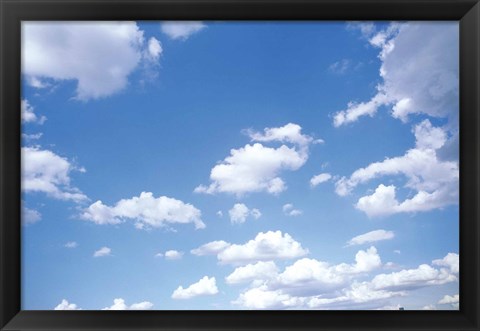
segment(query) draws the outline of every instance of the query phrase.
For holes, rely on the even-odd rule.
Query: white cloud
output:
[[[109,96],[122,90],[128,85],[128,78],[142,60],[142,54],[146,52],[152,55],[161,53],[153,42],[146,45],[143,34],[135,22],[23,22],[22,27],[22,73],[27,78],[27,82],[40,82],[46,79],[51,79],[57,81],[73,80],[77,82],[76,98],[81,100],[96,99]]]
[[[218,213],[216,213],[218,217],[223,217],[223,213],[220,209],[219,211],[216,212]]]
[[[162,196],[155,198],[151,192],[143,192],[137,197],[133,197],[129,199],[123,199],[119,201],[113,206],[108,206],[99,201],[95,202],[85,209],[81,217],[86,220],[91,221],[97,224],[117,224],[131,219],[139,228],[150,227],[160,227],[178,223],[180,224],[193,223],[196,229],[202,229],[206,227],[201,218],[201,211],[196,208],[192,205],[173,198]]]
[[[81,309],[77,307],[77,305],[73,303],[69,303],[66,299],[63,299],[62,302],[55,307],[54,310],[81,310]]]
[[[216,241],[210,242],[199,247],[200,248],[192,249],[191,252],[193,254],[199,256],[212,255],[216,255],[231,245],[231,244],[222,240],[218,241]]]
[[[298,209],[294,209],[294,207],[292,204],[288,203],[282,207],[282,211],[283,211],[285,215],[290,216],[299,216],[303,213],[302,211]]]
[[[358,251],[353,264],[342,263],[335,265],[313,259],[303,258],[286,267],[283,272],[274,274],[273,270],[260,281],[254,282],[231,303],[250,309],[388,309],[384,307],[394,307],[389,300],[396,297],[409,295],[413,291],[421,287],[442,285],[451,282],[458,281],[457,277],[445,268],[439,270],[425,264],[419,266],[418,268],[374,276],[371,280],[360,282],[356,279],[366,277],[373,271],[381,266],[381,260],[375,248],[372,247],[365,251]],[[249,267],[244,271],[250,271]]]
[[[71,242],[67,242],[64,246],[64,247],[69,248],[74,248],[78,247],[78,243],[74,241],[69,241]]]
[[[167,260],[177,260],[182,258],[184,254],[185,253],[181,252],[174,250],[167,250],[164,255]]]
[[[252,282],[261,281],[268,279],[272,279],[278,275],[278,269],[276,265],[273,261],[264,262],[260,260],[259,262],[236,268],[232,273],[225,278],[226,282],[229,284],[236,284]]]
[[[449,253],[442,259],[434,260],[433,263],[434,265],[444,267],[448,267],[452,273],[454,273],[458,274],[459,272],[459,255],[454,253]]]
[[[124,299],[120,298],[115,298],[112,306],[101,309],[104,310],[149,310],[153,307],[153,303],[146,301],[138,303],[135,303],[129,306],[126,304]]]
[[[36,210],[30,209],[26,207],[23,206],[23,202],[22,204],[22,224],[24,225],[28,225],[36,223],[41,220],[41,213]]]
[[[147,56],[150,60],[155,61],[157,61],[163,52],[163,49],[161,43],[156,38],[152,37],[151,37],[148,42],[147,52]]]
[[[348,109],[337,113],[334,117],[334,125],[337,126],[358,120],[360,116],[368,115],[373,116],[379,107],[383,105],[392,105],[392,116],[405,122],[410,114],[421,113],[436,117],[450,117],[455,121],[458,115],[458,89],[459,83],[458,76],[458,47],[451,47],[459,44],[458,23],[410,22],[405,24],[392,23],[388,28],[382,31],[376,32],[374,28],[364,34],[372,46],[380,48],[379,57],[381,61],[380,75],[383,81],[377,88],[378,92],[370,101],[359,104],[350,103]]]
[[[26,192],[42,192],[53,198],[64,200],[72,200],[78,202],[89,199],[81,192],[76,188],[70,186],[70,173],[74,170],[79,170],[74,166],[65,158],[59,156],[48,150],[42,150],[37,147],[22,147],[22,190]]]
[[[108,247],[103,247],[98,250],[94,252],[93,256],[95,257],[99,257],[110,256],[111,254],[111,249]]]
[[[200,31],[206,27],[206,25],[199,21],[168,21],[161,24],[161,31],[165,34],[172,39],[177,40],[175,39],[186,40],[192,35]]]
[[[449,304],[453,306],[454,308],[458,309],[459,307],[459,294],[456,294],[452,296],[448,295],[446,295],[437,303],[440,304]]]
[[[44,116],[38,117],[34,112],[34,107],[25,99],[24,98],[21,102],[21,114],[22,122],[27,123],[35,123],[42,124],[48,119]]]
[[[303,248],[300,243],[296,241],[287,233],[283,234],[281,231],[269,231],[264,233],[262,232],[258,233],[254,239],[249,241],[242,245],[232,244],[218,253],[217,257],[221,264],[245,264],[260,261],[266,261],[278,259],[290,259],[303,256],[308,254],[308,250]]]
[[[229,156],[212,168],[210,176],[212,182],[209,186],[199,185],[193,192],[211,194],[219,192],[232,193],[240,196],[246,193],[265,191],[272,194],[278,194],[286,189],[286,184],[279,176],[280,172],[287,170],[297,170],[304,165],[308,158],[308,145],[318,141],[309,136],[301,134],[301,127],[295,124],[290,123],[282,127],[276,128],[266,128],[263,133],[257,133],[250,130],[246,131],[253,141],[291,143],[293,147],[282,145],[278,148],[266,147],[260,143],[248,144],[239,149],[232,149]]]
[[[320,184],[326,182],[332,178],[331,174],[327,173],[321,173],[311,178],[310,183],[311,187],[315,187]]]
[[[218,293],[218,289],[216,285],[216,281],[215,277],[211,277],[205,276],[196,283],[191,285],[185,289],[181,286],[180,286],[173,292],[172,297],[174,299],[189,299],[197,296],[214,295]]]
[[[361,245],[367,243],[371,243],[384,240],[388,240],[394,238],[394,232],[390,231],[382,230],[375,230],[361,235],[359,235],[351,239],[347,244],[350,246],[357,245]]]
[[[22,138],[28,141],[29,140],[36,140],[40,139],[43,135],[43,133],[29,134],[22,133]]]
[[[342,196],[348,195],[356,186],[376,178],[387,176],[404,176],[407,180],[405,187],[416,192],[413,197],[400,202],[396,198],[396,187],[392,185],[387,186],[380,184],[373,194],[360,198],[355,206],[371,217],[387,215],[403,212],[414,212],[427,211],[458,203],[458,186],[459,172],[458,161],[442,161],[437,156],[438,149],[444,146],[446,139],[445,133],[442,129],[432,126],[429,120],[425,120],[413,128],[416,139],[416,147],[409,150],[403,156],[388,158],[381,162],[376,162],[355,171],[349,178],[343,177],[336,182],[336,193]]]
[[[236,224],[243,223],[246,221],[247,217],[251,216],[255,219],[256,219],[260,218],[262,214],[259,210],[254,208],[250,210],[245,204],[240,203],[236,203],[229,211],[229,215],[230,217],[231,223]]]

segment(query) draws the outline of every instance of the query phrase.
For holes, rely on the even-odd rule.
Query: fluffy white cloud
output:
[[[278,274],[278,269],[276,265],[273,261],[264,262],[260,260],[259,262],[236,268],[232,273],[225,278],[226,282],[229,284],[236,284],[262,281],[276,277]]]
[[[241,203],[236,203],[229,211],[230,219],[232,224],[239,223],[243,223],[246,221],[247,217],[251,216],[255,219],[257,219],[261,217],[261,213],[258,209],[254,209],[256,208],[250,210],[246,205]]]
[[[63,299],[62,302],[55,307],[54,310],[81,310],[81,309],[77,307],[77,305],[73,303],[69,303],[66,299]]]
[[[110,256],[111,254],[111,249],[108,247],[103,247],[98,250],[94,252],[93,257],[99,257]]]
[[[75,170],[80,171],[65,158],[59,156],[48,150],[42,150],[37,147],[22,147],[21,151],[22,155],[22,190],[26,192],[42,192],[54,198],[64,200],[72,200],[78,202],[89,199],[81,192],[76,188],[70,186],[70,173]]]
[[[99,201],[95,202],[85,209],[81,217],[86,220],[91,221],[97,224],[117,224],[123,222],[128,219],[134,221],[137,228],[152,227],[161,227],[170,224],[181,223],[179,224],[193,223],[196,229],[202,229],[206,227],[201,218],[201,211],[196,208],[192,205],[173,198],[162,196],[155,198],[151,192],[143,192],[137,197],[133,197],[129,199],[123,199],[119,201],[113,206],[108,206]]]
[[[458,274],[459,272],[459,255],[454,253],[449,253],[442,259],[438,259],[433,261],[433,264],[437,266],[445,267],[449,268],[452,273],[454,273]]]
[[[231,303],[250,309],[385,309],[392,306],[389,300],[395,297],[404,296],[421,287],[441,285],[449,282],[458,281],[457,277],[445,268],[439,270],[424,264],[415,269],[404,270],[387,274],[376,275],[371,280],[358,282],[357,277],[364,277],[381,266],[381,261],[375,248],[372,247],[366,251],[360,251],[356,254],[355,263],[351,264],[342,263],[335,265],[313,259],[303,258],[286,267],[284,271],[275,275],[273,271],[261,281],[254,282]],[[249,267],[244,271],[250,271]]]
[[[380,184],[373,194],[360,198],[355,206],[371,217],[387,215],[403,212],[415,212],[426,211],[458,203],[458,189],[459,171],[458,162],[440,160],[437,155],[438,149],[443,147],[446,141],[446,134],[441,128],[433,127],[429,120],[425,120],[413,128],[416,139],[416,146],[406,152],[403,156],[388,158],[383,161],[373,163],[364,168],[357,169],[349,178],[343,177],[336,182],[336,193],[342,196],[349,194],[356,186],[376,178],[387,176],[404,176],[407,180],[405,187],[416,192],[413,197],[400,202],[396,198],[396,187],[392,185],[387,186]]]
[[[172,39],[186,40],[192,35],[200,31],[206,27],[206,25],[199,21],[169,21],[161,23],[161,31],[165,34]]]
[[[46,79],[51,79],[56,81],[73,80],[77,81],[76,98],[82,100],[95,99],[108,96],[120,91],[128,85],[128,77],[142,60],[143,54],[147,53],[156,58],[161,54],[161,48],[153,39],[146,45],[143,34],[135,22],[23,22],[22,27],[22,74],[26,76],[28,82],[41,82]]]
[[[191,252],[193,254],[199,256],[212,255],[216,255],[231,245],[231,244],[222,240],[218,241],[216,241],[210,242],[199,247],[200,248],[192,249]]]
[[[64,247],[69,248],[74,248],[78,247],[78,243],[74,241],[69,241],[71,242],[67,242],[64,246]]]
[[[348,241],[348,246],[359,245],[365,244],[366,243],[371,243],[384,240],[388,240],[394,238],[394,232],[390,231],[382,230],[375,230],[370,232],[363,234],[357,236]]]
[[[290,216],[298,216],[302,214],[303,213],[301,210],[297,209],[295,209],[293,205],[289,203],[288,203],[284,205],[283,204],[282,211],[283,211],[285,215]]]
[[[317,175],[316,175],[311,178],[310,183],[311,187],[314,187],[322,183],[326,182],[332,178],[331,174],[327,173],[322,173]]]
[[[112,306],[101,309],[104,310],[149,310],[153,307],[153,303],[146,301],[138,303],[135,303],[129,306],[126,304],[124,299],[120,298],[115,298]]]
[[[34,107],[25,99],[23,99],[21,103],[21,116],[22,122],[27,123],[35,123],[42,124],[48,119],[44,116],[38,117],[34,112]]]
[[[287,233],[284,234],[280,231],[269,231],[264,233],[262,232],[258,233],[256,237],[242,245],[232,244],[227,247],[218,253],[217,257],[221,264],[245,264],[260,261],[266,261],[278,259],[290,259],[303,256],[308,254],[308,250],[303,248],[300,243],[296,241]]]
[[[449,304],[453,306],[454,308],[458,309],[459,307],[459,294],[456,294],[452,296],[448,295],[446,295],[437,303],[440,304]]]
[[[218,293],[218,289],[216,285],[216,281],[215,277],[211,277],[205,276],[196,283],[191,285],[185,289],[181,286],[180,286],[173,292],[172,297],[174,299],[189,299],[197,296],[214,295]]]
[[[208,186],[201,185],[195,188],[195,192],[212,194],[218,192],[232,193],[238,195],[242,195],[246,193],[265,191],[272,194],[278,194],[286,189],[286,184],[278,175],[285,170],[297,170],[304,165],[308,158],[308,144],[317,142],[312,137],[301,134],[301,127],[295,124],[290,123],[282,127],[276,128],[266,128],[263,133],[257,133],[250,130],[246,132],[253,141],[266,142],[280,142],[293,144],[292,148],[282,144],[279,148],[266,147],[260,143],[248,144],[239,149],[232,149],[229,156],[212,168],[210,175],[212,183]]]
[[[368,29],[360,29],[371,45],[380,49],[379,57],[381,61],[380,75],[383,81],[377,88],[377,93],[370,101],[361,103],[349,103],[348,108],[334,115],[334,125],[338,126],[352,122],[357,121],[359,117],[367,115],[373,116],[381,105],[392,105],[392,117],[406,121],[409,115],[421,113],[436,117],[449,117],[456,122],[458,114],[459,68],[458,47],[451,47],[459,44],[458,23],[411,22],[404,24],[393,23],[383,31],[377,31],[368,24]]]
[[[26,207],[23,206],[23,202],[22,204],[22,224],[24,225],[28,225],[33,224],[41,220],[41,213],[36,210],[30,209]]]
[[[166,259],[171,260],[177,260],[182,258],[184,253],[174,250],[167,250],[164,255]]]

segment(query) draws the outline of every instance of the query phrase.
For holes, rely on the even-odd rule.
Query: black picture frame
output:
[[[242,0],[0,0],[1,48],[0,111],[0,328],[5,331],[24,330],[297,330],[479,330],[480,306],[479,202],[480,176],[480,80],[480,3],[476,0]],[[21,129],[20,112],[21,91],[20,58],[20,26],[22,20],[175,20],[454,20],[460,22],[460,311],[120,311],[21,311],[20,216],[21,211],[20,136]]]

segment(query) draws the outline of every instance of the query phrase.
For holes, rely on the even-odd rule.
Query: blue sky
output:
[[[28,310],[71,309],[399,309],[458,309],[458,23],[321,22],[175,22],[43,23],[27,22],[22,27],[22,129],[23,193],[22,308]]]

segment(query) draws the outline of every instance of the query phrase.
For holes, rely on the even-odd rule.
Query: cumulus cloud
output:
[[[148,42],[146,57],[151,60],[153,61],[157,61],[163,52],[163,49],[161,44],[160,41],[153,37],[151,37]]]
[[[167,250],[164,255],[167,260],[177,260],[182,258],[184,254],[185,253],[181,252],[174,250]]]
[[[155,198],[151,192],[143,192],[137,197],[133,197],[129,199],[123,199],[119,201],[113,206],[104,205],[100,200],[92,204],[85,209],[81,217],[86,220],[91,221],[97,224],[118,224],[128,220],[134,221],[137,228],[152,227],[156,228],[166,226],[170,224],[182,224],[193,223],[196,229],[202,229],[206,227],[201,218],[201,211],[196,208],[192,205],[173,198],[162,196]]]
[[[182,286],[179,286],[173,293],[171,297],[174,299],[190,299],[197,296],[214,295],[218,293],[218,289],[216,285],[216,281],[215,277],[211,277],[205,276],[197,282],[184,289]]]
[[[458,99],[459,84],[458,47],[451,47],[459,44],[458,23],[410,22],[404,24],[392,23],[386,29],[379,31],[370,24],[357,26],[371,45],[380,49],[379,57],[381,61],[380,76],[383,81],[377,88],[377,93],[370,101],[359,103],[349,103],[347,109],[336,113],[334,117],[334,123],[336,127],[356,121],[362,116],[368,115],[373,116],[380,106],[391,106],[391,115],[403,121],[407,121],[410,114],[425,114],[430,116],[443,118],[448,117],[456,122],[459,108]]]
[[[310,183],[311,187],[315,187],[320,184],[326,182],[332,178],[331,174],[327,173],[322,173],[317,175],[316,175],[311,178]]]
[[[39,117],[35,114],[34,109],[34,107],[25,99],[24,98],[21,102],[21,118],[23,123],[35,123],[42,124],[48,119],[44,116]]]
[[[309,136],[301,134],[301,126],[290,123],[282,127],[274,128],[266,128],[262,134],[251,130],[246,131],[254,144],[248,144],[241,148],[231,150],[229,156],[212,168],[210,178],[212,182],[209,186],[201,185],[195,188],[194,192],[211,194],[219,192],[230,193],[240,196],[247,193],[265,191],[272,194],[278,194],[287,188],[285,183],[279,175],[282,171],[288,170],[293,171],[297,170],[304,165],[308,158],[308,145],[319,141]],[[294,145],[290,147],[283,144],[279,147],[267,147],[258,142],[269,143],[273,142],[288,143]]]
[[[65,158],[57,155],[49,150],[43,150],[38,147],[22,147],[21,151],[22,155],[22,190],[26,192],[42,192],[53,198],[64,200],[72,200],[76,202],[80,202],[89,199],[80,190],[70,185],[70,173],[75,170],[80,171]]]
[[[254,239],[250,240],[244,244],[231,244],[218,253],[217,257],[221,264],[247,264],[252,262],[273,260],[278,259],[290,259],[300,257],[308,254],[308,250],[303,248],[301,244],[293,239],[288,233],[283,233],[280,231],[269,231],[264,233],[262,232],[258,233]]]
[[[170,38],[175,40],[179,39],[180,40],[186,40],[192,35],[206,28],[206,25],[199,21],[166,21],[161,24],[161,31],[165,34]]]
[[[433,264],[437,266],[449,268],[452,273],[459,273],[459,255],[454,253],[449,253],[442,259],[438,259],[433,261]]]
[[[354,263],[350,264],[342,263],[335,265],[313,259],[303,258],[286,267],[282,273],[271,271],[262,281],[256,282],[252,281],[249,287],[244,291],[231,303],[250,309],[385,309],[392,306],[389,300],[393,298],[409,295],[412,291],[423,287],[440,285],[459,280],[448,268],[436,269],[426,264],[421,265],[417,268],[404,270],[387,274],[380,274],[367,281],[359,281],[358,278],[367,276],[373,271],[381,266],[381,260],[374,246],[365,251],[358,251]],[[251,267],[245,268],[245,274],[250,275],[246,271],[251,271]]]
[[[283,204],[282,211],[283,211],[285,215],[290,216],[299,216],[303,213],[301,210],[297,209],[295,209],[293,205],[294,204],[288,203],[284,205]]]
[[[260,260],[259,262],[236,268],[232,273],[225,278],[225,281],[229,284],[239,284],[243,283],[263,281],[267,279],[271,279],[278,275],[278,269],[276,265],[273,261],[264,262]]]
[[[388,240],[394,238],[394,232],[390,231],[382,230],[375,230],[370,232],[363,234],[357,236],[348,241],[348,246],[359,245],[361,245],[367,243],[371,243],[379,241]]]
[[[241,203],[237,203],[229,210],[229,214],[231,222],[231,223],[235,224],[244,223],[249,216],[254,217],[252,218],[256,219],[260,218],[262,214],[261,213],[258,209],[249,209],[246,205]]]
[[[213,241],[191,250],[191,253],[198,256],[212,255],[216,255],[231,245],[231,244],[222,240],[218,241]]]
[[[23,202],[22,205],[22,223],[24,226],[36,223],[41,220],[41,213],[36,210],[27,208],[23,206]]]
[[[438,158],[437,153],[438,149],[443,147],[446,141],[446,134],[441,128],[433,127],[428,119],[414,126],[413,132],[416,138],[416,146],[406,152],[403,156],[388,158],[383,161],[373,163],[364,168],[357,169],[349,178],[343,177],[338,180],[335,185],[336,193],[341,196],[348,195],[356,186],[377,178],[388,176],[404,176],[407,180],[405,187],[416,192],[413,197],[400,202],[396,198],[396,187],[392,185],[387,186],[382,184],[378,186],[373,194],[360,198],[355,207],[371,217],[382,216],[404,212],[416,212],[427,211],[458,203],[458,186],[459,172],[458,161],[445,161]]]
[[[45,80],[62,81],[72,80],[77,82],[76,93],[76,98],[82,100],[96,99],[109,96],[122,90],[128,85],[128,77],[138,66],[146,53],[157,60],[161,52],[160,44],[153,39],[146,44],[143,31],[141,31],[135,22],[23,22],[22,27],[22,74],[27,78],[27,82],[39,82],[42,87]],[[39,84],[31,84],[35,87]]]
[[[108,247],[103,247],[98,250],[94,252],[93,257],[99,257],[110,256],[111,254],[111,249]]]
[[[459,294],[456,294],[452,296],[448,295],[446,295],[437,303],[440,304],[449,304],[453,306],[454,308],[458,309],[459,307]]]
[[[153,303],[146,301],[135,303],[129,306],[126,304],[124,299],[120,298],[115,298],[112,306],[103,308],[102,310],[151,310],[153,306]]]
[[[71,242],[67,242],[64,246],[64,247],[69,248],[76,248],[78,245],[78,243],[74,241],[69,241]]]
[[[69,303],[66,299],[63,299],[60,304],[59,304],[53,309],[56,310],[81,310],[81,309],[77,307],[77,305],[73,303]]]

